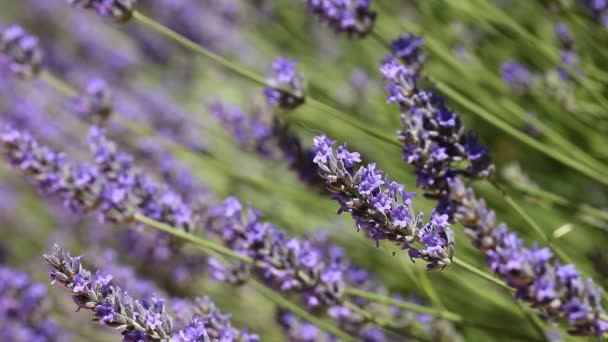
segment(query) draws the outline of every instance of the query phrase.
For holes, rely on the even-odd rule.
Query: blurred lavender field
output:
[[[572,341],[608,339],[608,320],[604,290],[608,285],[608,71],[608,1],[593,0],[481,0],[459,1],[419,0],[178,0],[6,0],[0,13],[0,301],[0,341],[298,341]]]

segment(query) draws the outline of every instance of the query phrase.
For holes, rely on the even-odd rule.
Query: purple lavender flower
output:
[[[26,78],[30,78],[36,75],[40,70],[43,60],[43,53],[38,38],[28,33],[19,25],[11,25],[0,30],[0,52],[5,56],[0,56],[0,62],[6,59],[8,70],[20,77]]]
[[[394,56],[403,61],[403,63],[407,65],[417,72],[420,72],[426,60],[426,55],[421,48],[424,43],[423,38],[410,34],[401,36],[393,41],[391,44]]]
[[[107,120],[112,112],[113,98],[112,94],[108,86],[104,80],[97,78],[95,78],[88,81],[81,95],[74,99],[73,102],[72,108],[75,114],[82,119],[94,124],[99,125],[104,124]]]
[[[172,309],[175,313],[176,319],[176,326],[184,326],[184,328],[173,336],[173,339],[178,342],[205,341],[227,341],[256,342],[260,340],[258,335],[252,334],[245,329],[239,330],[233,327],[230,321],[230,315],[224,314],[220,311],[208,296],[203,298],[196,298],[193,302],[182,300],[174,299]],[[189,321],[185,322],[185,317],[192,317]]]
[[[92,311],[101,324],[121,329],[123,336],[123,341],[131,341],[136,334],[142,341],[164,341],[170,339],[173,328],[172,322],[166,310],[163,299],[154,298],[149,302],[142,300],[134,300],[121,288],[110,285],[111,276],[102,276],[99,272],[92,274],[81,265],[81,257],[71,257],[69,253],[66,254],[60,246],[54,245],[49,254],[45,254],[44,258],[53,269],[50,274],[53,283],[57,282],[64,286],[72,295],[73,300],[79,308]]]
[[[211,231],[222,240],[227,247],[240,254],[248,256],[257,262],[252,271],[249,265],[242,262],[237,262],[227,267],[220,265],[216,261],[211,265],[216,272],[225,273],[217,278],[241,282],[245,280],[248,274],[254,271],[265,280],[268,285],[283,291],[293,291],[299,293],[302,297],[304,302],[311,308],[334,303],[342,297],[344,288],[341,272],[337,272],[331,265],[323,263],[319,253],[307,239],[290,238],[285,231],[279,230],[272,225],[261,221],[261,214],[251,208],[247,208],[246,212],[234,210],[236,204],[242,207],[236,198],[230,197],[223,204],[212,209],[211,214],[213,221]]]
[[[267,80],[268,87],[265,88],[264,92],[267,102],[270,106],[286,109],[293,109],[305,102],[306,84],[304,77],[296,71],[297,62],[281,56],[274,61],[272,65],[272,74]]]
[[[60,246],[54,245],[49,254],[45,254],[44,258],[53,269],[50,274],[53,283],[57,282],[64,286],[72,295],[72,299],[80,309],[90,310],[101,324],[116,328],[122,331],[123,341],[152,341],[157,342],[168,341],[172,338],[177,341],[204,341],[204,337],[228,341],[238,340],[254,342],[258,341],[257,335],[249,334],[244,330],[240,332],[232,327],[229,319],[230,315],[222,314],[208,298],[197,300],[195,305],[180,301],[181,305],[179,310],[174,310],[183,321],[187,315],[191,318],[189,324],[184,324],[183,330],[175,331],[173,322],[166,309],[164,300],[156,297],[143,298],[136,300],[127,294],[127,290],[117,286],[111,283],[113,276],[102,276],[99,271],[92,275],[81,263],[81,257],[72,257],[68,251],[67,255]]]
[[[513,93],[518,94],[523,94],[529,92],[532,88],[534,84],[534,79],[532,74],[526,67],[521,64],[511,60],[504,63],[501,68],[501,72],[503,81],[508,85]]]
[[[61,336],[59,328],[53,320],[47,317],[48,315],[46,302],[47,294],[47,289],[45,285],[32,281],[28,275],[24,273],[4,266],[0,266],[0,339],[7,341],[48,341],[69,339],[69,336]]]
[[[75,7],[80,6],[86,9],[90,9],[96,11],[101,17],[110,17],[118,21],[127,21],[133,16],[133,8],[137,0],[67,0],[68,4]]]
[[[349,38],[363,38],[373,30],[376,13],[370,9],[371,0],[342,0],[338,1],[332,0],[306,0],[309,11],[319,17],[319,20],[327,25],[334,30],[336,34],[341,33],[346,33]]]
[[[418,185],[424,189],[426,196],[439,200],[442,204],[437,207],[438,213],[451,215],[450,209],[447,205],[447,190],[449,180],[458,175],[462,175],[471,179],[486,179],[493,174],[494,168],[488,149],[480,145],[475,135],[470,132],[467,134],[461,124],[459,116],[447,107],[444,100],[432,92],[428,92],[419,88],[417,80],[418,76],[415,69],[401,63],[395,57],[389,56],[383,61],[381,70],[387,82],[388,101],[400,105],[402,113],[401,117],[403,128],[398,134],[400,142],[403,146],[403,159],[414,167]]]
[[[591,279],[585,281],[573,265],[561,265],[556,259],[552,264],[553,254],[546,248],[539,248],[536,244],[531,248],[527,248],[515,232],[509,232],[505,224],[496,225],[495,213],[487,208],[484,200],[476,198],[473,189],[466,187],[460,178],[454,178],[450,184],[450,204],[456,208],[455,219],[465,227],[465,234],[473,240],[474,245],[486,253],[486,262],[493,271],[506,281],[508,285],[516,289],[516,297],[529,303],[540,310],[547,319],[556,322],[565,316],[570,323],[569,334],[586,336],[600,336],[608,331],[608,321],[603,320],[606,314],[601,302],[601,290],[594,286]]]
[[[323,134],[314,138],[313,148],[317,151],[314,160],[319,167],[319,173],[326,181],[328,190],[334,194],[334,199],[341,205],[338,213],[347,212],[351,214],[356,223],[358,229],[363,229],[378,245],[381,240],[387,240],[395,243],[408,251],[411,259],[419,258],[428,262],[427,268],[431,270],[436,269],[441,269],[450,264],[454,251],[454,243],[453,234],[445,218],[440,213],[433,213],[431,222],[424,224],[422,213],[416,214],[411,206],[412,194],[405,192],[405,187],[383,176],[383,171],[376,169],[376,163],[371,163],[364,167],[358,167],[351,158],[352,154],[343,146],[338,154],[334,154],[333,147],[334,142],[330,140]],[[414,246],[415,242],[421,244],[424,248],[419,250]]]

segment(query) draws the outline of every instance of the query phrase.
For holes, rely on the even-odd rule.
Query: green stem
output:
[[[498,286],[509,291],[511,293],[515,291],[514,289],[509,286],[499,279],[487,274],[474,266],[458,258],[454,257],[452,261],[456,265],[469,272],[481,278],[493,283]]]
[[[579,211],[595,218],[608,222],[608,212],[603,211],[586,204],[577,205],[565,197],[539,188],[524,186],[514,183],[509,183],[513,188],[521,192],[521,193],[540,198],[552,203],[575,210]]]
[[[347,288],[344,294],[364,298],[379,303],[393,306],[417,313],[427,314],[455,322],[462,322],[463,318],[461,315],[444,310],[418,305],[411,303],[369,292],[354,288]]]
[[[537,315],[527,310],[523,303],[516,299],[514,301],[524,316],[530,323],[540,336],[539,335],[539,340],[547,342],[552,342],[548,337],[546,333],[544,324],[542,323]]]
[[[524,143],[557,161],[599,182],[604,185],[608,185],[608,178],[562,154],[558,151],[546,146],[533,138],[514,128],[496,116],[491,114],[481,107],[463,96],[446,84],[439,81],[434,81],[436,88],[451,99],[459,103],[465,108],[516,139]]]
[[[196,53],[208,58],[234,72],[262,86],[266,86],[266,80],[262,77],[223,58],[206,49],[198,44],[163,25],[137,11],[133,11],[133,19],[159,34],[168,38],[191,50]]]
[[[375,325],[383,328],[414,339],[419,341],[428,342],[432,341],[427,337],[422,335],[418,332],[414,331],[415,324],[410,324],[403,326],[389,320],[380,317],[364,310],[352,303],[348,302],[341,303],[353,312],[362,316],[366,320],[374,324]]]
[[[255,262],[252,258],[236,253],[232,250],[215,243],[196,236],[158,221],[149,218],[137,212],[134,216],[134,220],[184,240],[194,244],[204,250],[218,253],[222,255],[245,262],[249,264],[254,264]]]
[[[272,302],[293,313],[305,320],[315,325],[321,329],[334,335],[343,341],[356,341],[356,339],[335,326],[311,314],[307,311],[271,290],[264,285],[253,279],[249,279],[248,284],[265,297],[271,300]]]
[[[363,122],[359,120],[355,117],[342,112],[315,99],[310,97],[305,101],[312,106],[333,116],[343,122],[347,123],[352,126],[374,137],[379,140],[388,144],[396,147],[401,148],[401,144],[397,141],[392,136],[388,136],[382,131],[380,131],[372,127],[372,125]]]

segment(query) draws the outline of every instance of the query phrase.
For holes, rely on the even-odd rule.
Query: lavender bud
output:
[[[8,69],[13,73],[22,78],[30,78],[36,76],[40,70],[44,56],[38,38],[28,33],[19,25],[11,25],[0,30],[0,52],[6,57]]]
[[[75,114],[82,119],[93,124],[102,125],[106,122],[112,112],[113,100],[112,94],[108,86],[104,80],[96,78],[88,81],[81,95],[74,99],[73,102],[72,108]]]
[[[524,66],[514,61],[508,61],[502,64],[501,70],[502,78],[505,83],[510,87],[511,91],[515,94],[524,94],[530,92],[534,85],[534,78],[531,72]]]
[[[306,82],[303,76],[296,71],[297,62],[293,61],[281,56],[274,61],[272,65],[272,74],[267,80],[268,87],[265,87],[264,94],[269,105],[286,109],[293,109],[304,103],[306,91]]]
[[[376,13],[370,9],[371,0],[348,0],[344,1],[322,0],[306,0],[309,11],[318,17],[320,21],[332,28],[336,34],[342,33],[346,33],[349,38],[363,38],[373,30],[374,24],[376,17]]]
[[[132,17],[136,0],[67,0],[68,4],[75,7],[79,6],[86,9],[90,9],[96,11],[100,17],[110,17],[118,21],[128,21]]]

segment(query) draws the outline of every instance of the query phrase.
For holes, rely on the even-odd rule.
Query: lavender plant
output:
[[[416,72],[405,65],[399,63],[390,55],[384,62],[381,70],[388,81],[389,102],[398,102],[401,106],[404,125],[411,130],[413,126],[410,121],[430,118],[438,121],[422,124],[419,120],[417,136],[441,141],[440,149],[459,152],[461,158],[466,157],[471,164],[463,171],[450,171],[451,164],[459,160],[449,158],[452,152],[434,160],[448,160],[444,167],[445,172],[439,174],[439,181],[421,182],[420,175],[429,164],[417,162],[419,154],[410,152],[419,146],[414,139],[403,139],[404,133],[398,133],[404,146],[404,160],[413,166],[419,180],[419,185],[425,189],[441,183],[442,188],[436,190],[437,210],[450,213],[450,218],[464,226],[466,235],[473,240],[474,245],[485,253],[488,266],[516,290],[516,297],[529,303],[542,312],[546,320],[555,321],[565,317],[571,325],[569,334],[601,337],[608,328],[605,311],[601,302],[601,290],[593,285],[592,279],[584,281],[574,265],[561,265],[558,260],[551,263],[553,255],[548,248],[541,248],[535,243],[532,248],[527,248],[515,232],[508,232],[506,224],[496,225],[495,211],[487,210],[484,199],[477,199],[474,190],[465,186],[462,178],[485,179],[491,176],[494,167],[487,148],[479,144],[472,134],[460,135],[466,140],[454,139],[451,131],[434,131],[435,127],[457,127],[457,132],[463,132],[459,117],[445,107],[444,100],[434,95],[434,102],[442,105],[439,109],[429,113],[419,109],[419,105],[430,103],[418,98],[423,93],[423,99],[432,98],[416,87]],[[432,145],[426,143],[431,156],[423,158],[432,160]]]

